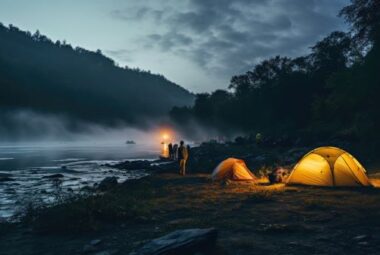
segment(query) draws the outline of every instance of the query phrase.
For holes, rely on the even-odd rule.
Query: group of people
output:
[[[186,146],[184,142],[185,141],[180,141],[180,145],[176,144],[169,143],[168,146],[169,159],[174,161],[178,161],[179,163],[179,170],[180,174],[184,176],[186,173],[186,164],[189,157],[190,151],[190,146],[188,145]]]

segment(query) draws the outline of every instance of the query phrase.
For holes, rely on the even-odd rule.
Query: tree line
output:
[[[218,130],[219,134],[228,136],[237,132],[245,134],[254,134],[258,132],[273,136],[300,136],[323,140],[336,139],[365,142],[373,144],[379,143],[380,115],[380,2],[376,0],[352,0],[349,6],[342,9],[339,15],[350,24],[351,30],[347,32],[335,31],[314,45],[308,55],[295,58],[277,56],[263,61],[246,73],[232,77],[228,90],[217,90],[211,93],[196,94],[194,107],[174,107],[170,112],[171,119],[190,134],[194,122],[204,127]]]
[[[53,114],[66,117],[70,119],[108,125],[115,125],[122,123],[133,125],[141,125],[148,121],[156,120],[166,116],[168,111],[174,106],[185,106],[193,103],[194,96],[186,90],[162,76],[138,69],[124,68],[120,67],[111,59],[103,55],[100,50],[91,51],[78,47],[74,48],[64,41],[53,41],[38,31],[33,34],[29,32],[23,31],[13,25],[5,26],[0,23],[0,117],[2,126],[7,125],[5,118],[13,110],[29,110],[41,113]]]

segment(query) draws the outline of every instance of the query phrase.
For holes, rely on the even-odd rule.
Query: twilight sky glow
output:
[[[337,17],[339,10],[348,4],[350,0],[139,0],[67,0],[63,1],[53,0],[0,0],[0,22],[6,25],[13,24],[21,29],[33,32],[37,30],[54,40],[65,40],[74,46],[79,46],[92,50],[101,49],[104,54],[112,58],[122,66],[127,65],[162,74],[173,81],[193,92],[209,92],[218,88],[226,89],[232,75],[243,73],[251,68],[258,62],[266,58],[277,55],[298,56],[306,53],[315,42],[335,30],[346,30],[342,19]]]

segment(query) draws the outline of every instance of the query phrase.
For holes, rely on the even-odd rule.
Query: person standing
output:
[[[177,160],[178,158],[178,144],[174,144],[173,149],[173,160]]]
[[[186,163],[188,159],[188,150],[186,146],[184,145],[184,141],[181,141],[178,150],[178,158],[180,171],[180,175],[183,175],[183,177],[186,173]]]
[[[169,157],[170,160],[174,160],[173,153],[173,147],[172,143],[169,143],[168,147]]]

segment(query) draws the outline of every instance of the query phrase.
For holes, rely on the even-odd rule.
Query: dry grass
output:
[[[289,187],[282,184],[270,185],[257,185],[247,182],[230,182],[226,184],[214,183],[205,175],[192,175],[184,177],[174,174],[163,174],[153,176],[132,185],[124,185],[102,197],[94,197],[88,208],[82,210],[79,204],[69,204],[64,208],[70,208],[59,213],[61,221],[71,220],[71,224],[79,225],[84,216],[83,211],[91,212],[93,223],[99,231],[103,225],[114,224],[112,236],[122,221],[126,228],[119,231],[123,241],[117,244],[122,251],[133,250],[145,240],[161,236],[175,229],[205,227],[216,227],[219,231],[219,245],[222,250],[219,254],[250,254],[254,247],[257,254],[307,254],[314,253],[327,254],[331,253],[342,254],[349,252],[360,254],[374,254],[380,247],[380,193],[375,189],[330,189],[307,187]],[[369,234],[373,236],[367,247],[358,247],[351,239],[360,234]],[[50,219],[54,219],[58,210],[61,206],[41,213],[38,222],[43,222],[48,211]],[[57,232],[62,225],[53,224],[49,229],[52,233]],[[105,232],[102,238],[106,239],[109,233]],[[327,242],[326,238],[335,242]],[[100,214],[94,213],[100,210]]]

